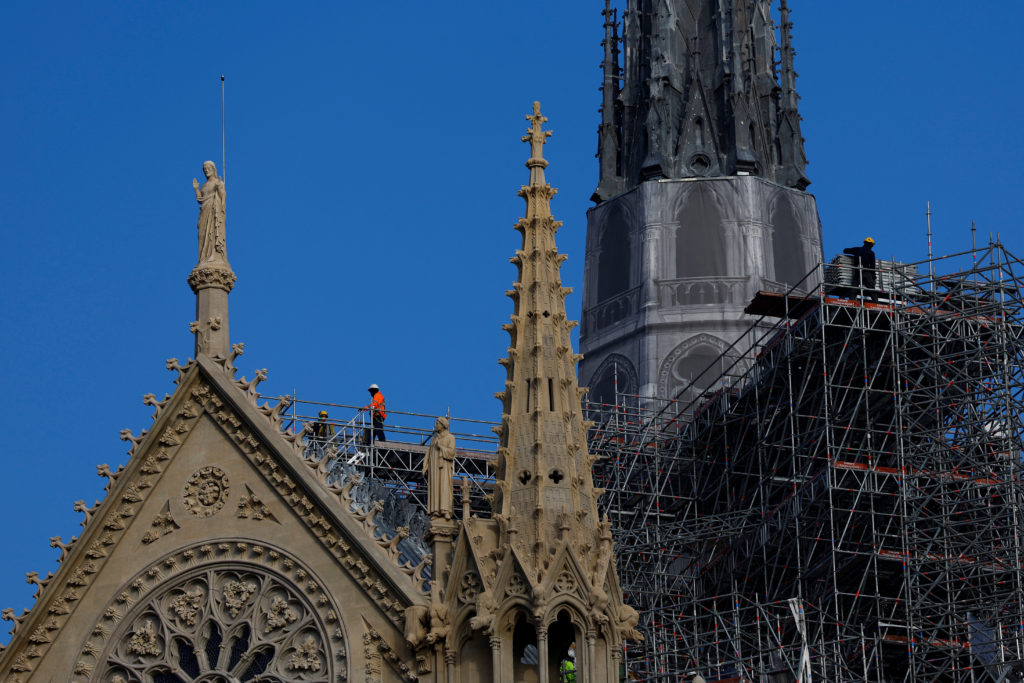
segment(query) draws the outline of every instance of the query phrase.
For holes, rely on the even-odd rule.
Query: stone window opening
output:
[[[121,627],[111,640],[97,670],[98,680],[113,683],[148,681],[155,683],[330,683],[332,655],[321,620],[309,599],[289,580],[254,567],[224,566],[193,571],[155,591],[123,619]]]
[[[524,614],[518,614],[513,631],[513,654],[514,662],[513,680],[520,681],[537,680],[538,650],[536,628],[528,620]]]
[[[568,610],[563,609],[559,613],[557,619],[548,626],[548,636],[549,646],[548,659],[549,681],[560,681],[560,664],[568,659],[568,652],[571,647],[575,653],[574,663],[578,682],[583,683],[582,672],[583,668],[582,663],[582,644]]]

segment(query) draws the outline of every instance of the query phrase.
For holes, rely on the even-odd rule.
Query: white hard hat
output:
[[[378,385],[374,383],[369,385],[368,390],[372,390],[375,389],[379,390],[379,386]]]

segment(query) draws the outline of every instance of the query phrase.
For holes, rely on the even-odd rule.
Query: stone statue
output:
[[[454,500],[453,480],[454,474],[455,438],[449,431],[449,420],[443,416],[436,419],[430,446],[423,465],[423,472],[428,485],[428,512],[432,518],[441,517],[448,520],[452,519]]]
[[[199,264],[215,261],[227,263],[226,252],[225,223],[226,211],[226,194],[224,182],[216,174],[215,164],[211,160],[203,163],[203,170],[206,180],[201,187],[194,177],[193,186],[200,209],[197,226],[199,246]]]

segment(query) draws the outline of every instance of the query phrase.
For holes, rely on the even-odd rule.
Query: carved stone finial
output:
[[[469,478],[464,476],[461,481],[462,487],[462,505],[463,519],[469,519],[470,515],[471,501],[471,497],[470,495],[471,491]]]
[[[525,116],[527,120],[531,122],[531,128],[527,135],[522,136],[522,141],[531,143],[531,156],[525,164],[531,170],[530,185],[535,187],[545,185],[544,168],[549,164],[543,157],[543,146],[552,134],[550,130],[546,131],[542,130],[542,124],[549,120],[540,113],[540,102],[536,100],[533,104],[533,114]]]

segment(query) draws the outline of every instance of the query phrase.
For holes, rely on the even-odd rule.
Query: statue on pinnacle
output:
[[[195,177],[192,184],[200,209],[197,223],[198,241],[198,261],[186,280],[197,297],[196,318],[190,325],[190,330],[196,335],[196,355],[205,354],[215,357],[227,358],[230,352],[228,328],[228,295],[237,279],[227,260],[226,251],[226,191],[223,179],[217,176],[217,168],[211,160],[202,163],[206,180],[201,186]]]
[[[200,209],[197,227],[198,231],[199,253],[198,264],[216,261],[227,263],[225,229],[226,207],[226,192],[223,180],[217,176],[215,164],[210,160],[203,163],[203,170],[206,180],[201,188],[197,179],[193,178],[193,186]]]

